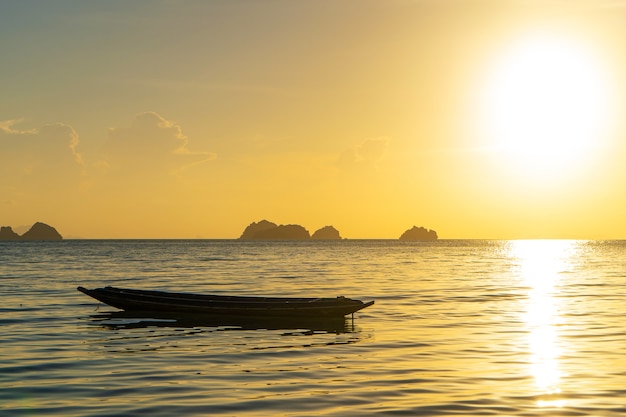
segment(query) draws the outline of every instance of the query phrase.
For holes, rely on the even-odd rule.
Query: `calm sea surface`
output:
[[[0,242],[0,416],[110,416],[133,415],[168,416],[352,416],[359,415],[442,416],[621,416],[626,415],[626,241],[468,241],[406,242],[387,240],[320,242],[258,242],[202,240],[93,241],[71,240],[59,242]],[[76,291],[78,284],[89,288],[110,285],[133,288],[247,295],[305,296],[344,296],[377,302],[336,327],[267,325],[264,329],[213,322],[183,322],[125,315]]]

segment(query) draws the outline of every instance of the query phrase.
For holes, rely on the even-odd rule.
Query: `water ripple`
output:
[[[620,365],[626,352],[626,330],[622,312],[626,296],[624,265],[626,242],[528,241],[452,241],[422,242],[374,241],[303,242],[183,241],[64,241],[59,244],[29,242],[18,245],[0,244],[0,272],[2,344],[0,357],[0,414],[66,416],[175,415],[196,416],[348,416],[620,416],[625,414],[626,373]],[[236,294],[344,296],[377,300],[375,305],[356,314],[355,319],[320,326],[201,322],[128,315],[88,299],[74,289],[79,285],[93,287],[105,285]]]

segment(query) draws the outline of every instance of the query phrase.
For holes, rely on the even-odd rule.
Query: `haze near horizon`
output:
[[[82,2],[76,0],[0,2],[0,52],[3,59],[0,106],[0,224],[17,227],[43,221],[72,238],[237,238],[249,223],[265,219],[281,224],[300,224],[312,231],[331,224],[346,238],[396,238],[414,224],[436,230],[441,238],[547,238],[626,239],[625,155],[626,37],[626,1],[439,1],[435,0],[347,1],[198,2],[189,0]]]

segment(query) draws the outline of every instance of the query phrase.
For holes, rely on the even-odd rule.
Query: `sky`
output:
[[[40,221],[55,227],[65,238],[238,238],[248,224],[265,219],[278,224],[300,224],[311,232],[331,224],[346,238],[395,239],[414,225],[436,230],[440,238],[515,239],[539,238],[626,239],[626,43],[626,1],[608,0],[379,0],[285,0],[249,1],[149,0],[92,2],[76,0],[0,0],[0,224],[19,228]]]

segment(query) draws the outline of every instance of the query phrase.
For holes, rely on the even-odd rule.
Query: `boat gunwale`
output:
[[[231,303],[263,303],[267,304],[282,303],[326,303],[335,304],[343,302],[358,302],[360,301],[340,296],[334,298],[326,297],[322,298],[308,297],[276,297],[254,296],[242,296],[211,294],[197,294],[181,292],[171,292],[156,290],[138,290],[107,286],[88,291],[99,291],[126,296],[133,296],[149,298],[161,298],[165,300],[205,301]]]

